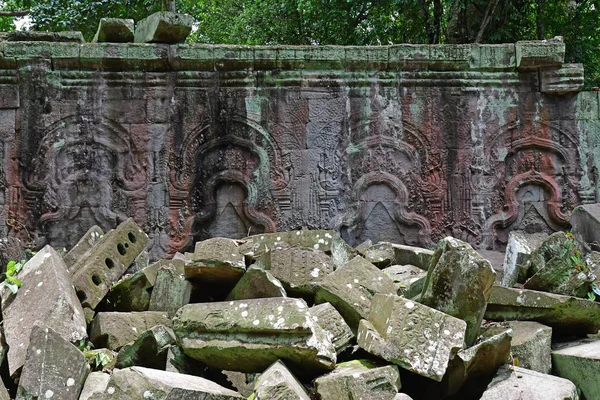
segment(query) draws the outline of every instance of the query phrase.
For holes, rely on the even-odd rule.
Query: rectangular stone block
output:
[[[476,70],[495,71],[508,71],[516,69],[516,49],[514,44],[487,44],[483,45],[473,44],[471,48],[470,69]]]
[[[593,204],[587,204],[576,207],[571,214],[570,222],[572,227],[571,231],[579,241],[587,244],[593,250],[600,251],[600,203]]]
[[[192,290],[191,284],[185,279],[184,270],[184,262],[181,260],[172,260],[167,264],[162,266],[157,272],[156,281],[150,298],[149,311],[166,311],[170,316],[174,315],[179,308],[189,303]]]
[[[128,62],[128,45],[119,43],[92,43],[90,44],[85,44],[80,46],[80,65],[82,69],[98,70],[119,71],[125,69]]]
[[[0,85],[0,109],[15,109],[20,107],[20,100],[19,87],[16,85]]]
[[[127,67],[130,69],[144,71],[169,71],[169,50],[170,46],[165,44],[155,44],[136,43],[132,44],[127,44]]]
[[[255,46],[254,49],[254,70],[258,71],[265,70],[271,70],[280,68],[277,57],[279,46]]]
[[[360,46],[349,46],[345,48],[345,69],[349,71],[384,71],[388,69],[389,53],[389,46],[366,47]]]
[[[565,44],[560,40],[545,40],[541,41],[520,41],[515,44],[516,54],[516,67],[519,69],[527,69],[547,67],[555,67],[560,66],[564,63],[565,49]]]
[[[111,350],[118,350],[126,344],[133,341],[143,332],[157,325],[171,326],[171,319],[167,313],[158,311],[146,311],[144,312],[102,312],[98,313],[90,324],[90,339],[97,348],[107,348]]]
[[[254,69],[254,50],[252,46],[227,45],[214,46],[213,51],[215,70],[220,71],[229,71],[252,70]]]
[[[577,92],[582,90],[584,85],[584,71],[583,64],[565,64],[558,68],[542,68],[540,71],[540,81],[541,85],[540,90],[542,93],[557,94],[562,94],[570,92]]]
[[[214,45],[186,44],[178,44],[170,47],[170,52],[171,56],[170,61],[171,68],[176,71],[184,71],[188,70],[193,71],[215,71],[214,50]]]
[[[460,45],[432,45],[430,48],[428,69],[434,71],[452,71],[467,70],[470,68],[471,50],[471,45],[466,45],[462,44]]]
[[[92,226],[78,242],[76,245],[71,248],[68,253],[63,256],[63,260],[71,274],[72,272],[70,268],[78,262],[82,262],[89,254],[91,250],[95,245],[104,235],[104,231],[96,225]]]
[[[585,399],[600,399],[600,383],[597,378],[600,373],[600,340],[594,339],[564,343],[558,346],[551,354],[552,362],[552,367],[554,374],[573,382],[581,391]]]
[[[405,44],[399,45],[390,46],[389,51],[389,64],[388,66],[390,70],[408,71],[417,70],[427,70],[429,66],[430,48],[428,45],[416,45]]]
[[[578,93],[577,98],[577,104],[576,119],[581,120],[596,120],[600,119],[600,91],[596,92],[591,92],[586,91]]]

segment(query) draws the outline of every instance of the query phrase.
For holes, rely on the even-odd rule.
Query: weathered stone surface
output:
[[[151,295],[149,307],[149,311],[166,311],[170,316],[174,315],[176,311],[184,305],[189,303],[193,286],[185,279],[184,270],[184,263],[180,260],[172,260],[171,263],[162,266],[158,271],[155,284]]]
[[[391,278],[396,285],[398,290],[398,294],[402,295],[407,298],[411,298],[422,293],[427,276],[427,272],[419,268],[412,265],[393,265],[382,270],[385,273]]]
[[[532,251],[538,247],[548,235],[544,233],[536,234],[530,234],[520,231],[512,231],[509,235],[503,266],[502,286],[511,287],[517,283],[524,283],[527,277],[526,263]]]
[[[103,301],[103,311],[139,312],[148,310],[150,305],[151,295],[153,291],[153,284],[149,275],[153,275],[153,271],[148,268],[137,272],[130,276],[125,275],[124,279],[116,283],[110,290]]]
[[[481,400],[519,400],[523,399],[534,400],[578,400],[577,389],[573,383],[565,379],[517,367],[507,366],[500,368],[496,376],[491,382],[481,398]]]
[[[164,369],[167,371],[189,375],[204,377],[206,373],[207,366],[204,364],[185,355],[181,349],[177,346],[169,346],[167,354],[166,368]]]
[[[576,207],[571,214],[570,221],[572,227],[571,231],[577,239],[591,247],[593,250],[600,251],[600,203],[593,204],[587,204]]]
[[[13,261],[17,262],[26,259],[25,249],[22,242],[17,238],[5,237],[0,239],[0,271],[5,272],[7,267],[8,262]]]
[[[572,92],[578,92],[582,90],[584,85],[584,69],[582,64],[566,64],[558,68],[545,68],[541,69],[540,74],[541,86],[540,90],[542,93],[557,94],[562,94]]]
[[[88,366],[84,356],[76,347],[64,339],[50,328],[43,328],[37,325],[32,328],[26,360],[19,381],[19,385],[16,398],[20,400],[39,399],[49,399],[53,398],[67,400],[71,399],[77,400],[82,389],[88,373]]]
[[[494,286],[491,292],[485,315],[486,320],[503,321],[519,320],[524,321],[536,321],[552,327],[555,334],[579,334],[596,333],[600,328],[600,303],[577,298],[530,290],[506,288]]]
[[[516,359],[517,366],[536,371],[542,373],[549,374],[552,368],[551,353],[552,328],[536,322],[528,321],[510,321],[509,326],[513,331],[513,337],[511,345],[512,356]]]
[[[373,299],[368,319],[360,321],[357,337],[357,341],[360,347],[375,355],[411,371],[439,382],[443,378],[450,359],[463,345],[466,328],[466,322],[420,304],[395,295],[376,294]]]
[[[590,342],[580,342],[564,343],[558,348],[552,351],[552,363],[553,373],[574,383],[581,391],[585,399],[596,399],[600,398],[600,382],[597,380],[600,373],[600,340],[594,340]]]
[[[398,367],[394,365],[389,365],[385,366],[366,360],[355,360],[348,362],[339,364],[334,371],[315,380],[316,393],[321,400],[351,400],[357,398],[367,400],[393,400],[401,387],[400,376]]]
[[[314,295],[321,281],[328,275],[334,271],[334,266],[330,257],[322,252],[317,250],[292,247],[284,247],[280,249],[276,247],[267,252],[261,257],[260,264],[263,268],[267,270],[277,279],[282,283],[287,293],[294,295]]]
[[[143,332],[136,338],[134,342],[124,345],[120,350],[118,354],[115,367],[118,368],[125,368],[133,366],[140,366],[157,369],[165,369],[169,347],[175,343],[175,336],[171,328],[161,325],[157,325]]]
[[[291,368],[311,374],[333,369],[336,358],[335,349],[324,331],[314,321],[304,300],[283,298],[268,298],[214,303],[188,304],[180,309],[173,320],[173,327],[179,344],[187,355],[215,368],[243,372],[261,372],[278,359],[282,360]]]
[[[99,24],[98,29],[92,41],[93,42],[118,42],[120,43],[133,42],[134,38],[134,22],[132,19],[110,18],[101,18]]]
[[[375,265],[379,268],[385,268],[395,264],[395,255],[392,243],[386,242],[381,242],[371,246],[364,251],[363,257],[368,261]]]
[[[376,293],[389,294],[396,294],[396,287],[392,280],[383,272],[360,256],[356,257],[323,279],[315,297],[315,304],[330,302],[340,313],[351,328],[355,331],[361,319],[368,317],[372,298]]]
[[[91,372],[88,376],[86,380],[80,395],[79,400],[89,400],[90,397],[95,394],[99,394],[105,391],[107,388],[108,383],[110,379],[110,375],[106,373],[102,372]]]
[[[270,272],[256,266],[250,266],[226,298],[226,300],[238,300],[273,297],[287,297],[287,293],[280,281],[273,276]]]
[[[355,336],[351,329],[337,310],[329,303],[324,303],[311,307],[310,311],[316,323],[321,326],[328,335],[338,355],[350,346],[354,340]]]
[[[467,322],[467,330],[465,334],[465,342],[471,346],[476,340],[486,307],[487,301],[495,279],[495,272],[488,261],[483,258],[468,244],[452,237],[447,237],[439,242],[431,263],[420,301],[423,304],[463,320]]]
[[[94,309],[123,274],[136,257],[144,248],[149,238],[130,217],[115,229],[106,233],[92,249],[89,255],[72,266],[70,270],[73,276],[73,282],[82,305]]]
[[[189,256],[185,266],[185,274],[186,278],[206,285],[213,285],[224,286],[230,290],[238,281],[244,273],[246,269],[244,257],[239,251],[235,240],[224,238],[213,238],[196,243],[195,250],[193,254]]]
[[[565,45],[562,41],[562,38],[558,39],[554,39],[541,41],[520,41],[516,43],[516,67],[520,69],[524,69],[546,67],[559,66],[564,62],[565,50]]]
[[[92,395],[89,400],[128,399],[144,399],[151,398],[156,400],[177,399],[185,400],[204,399],[224,400],[241,399],[242,396],[211,381],[203,378],[187,375],[141,367],[132,367],[126,369],[114,370],[104,393]]]
[[[393,399],[394,400],[412,400],[412,398],[406,394],[402,393],[398,393]]]
[[[75,272],[71,269],[78,261],[88,257],[91,250],[95,245],[104,235],[104,231],[98,225],[94,225],[83,235],[76,245],[71,248],[67,254],[62,257],[70,273]]]
[[[94,344],[98,348],[104,347],[112,350],[117,350],[126,344],[136,339],[138,335],[156,325],[161,325],[170,326],[171,322],[167,313],[155,311],[147,311],[145,312],[102,312],[98,313],[90,325],[90,339]]]
[[[430,263],[433,257],[433,251],[426,249],[417,247],[385,242],[381,242],[369,247],[364,252],[364,258],[380,268],[385,268],[395,264],[398,265],[413,265],[423,270],[427,271]]]
[[[85,41],[81,32],[77,31],[47,32],[24,30],[16,30],[18,31],[7,32],[3,32],[1,40],[12,41],[24,41],[28,42],[32,41],[53,42],[65,42],[84,43]]]
[[[155,13],[140,21],[136,24],[134,41],[137,43],[169,43],[167,44],[183,43],[187,37],[191,32],[194,19],[189,15],[163,11]]]
[[[227,376],[227,379],[236,390],[245,398],[249,398],[254,392],[254,388],[256,381],[261,374],[248,374],[235,371],[222,371],[223,375]]]
[[[580,244],[563,232],[556,232],[543,241],[540,246],[531,253],[525,267],[531,277],[525,282],[524,287],[527,289],[543,291],[570,296],[586,297],[591,283],[597,278],[586,264]]]
[[[260,375],[255,384],[254,395],[253,400],[285,400],[289,399],[310,400],[310,396],[306,392],[304,388],[281,361],[277,361],[267,369],[264,373]]]
[[[25,361],[26,353],[32,328],[36,325],[42,325],[51,328],[67,341],[75,342],[87,337],[85,317],[72,285],[71,278],[62,259],[50,246],[46,246],[24,265],[18,277],[22,284],[16,295],[11,294],[5,286],[2,292],[2,307],[3,323],[6,341],[9,347],[8,356],[9,371],[12,376],[19,370]]]

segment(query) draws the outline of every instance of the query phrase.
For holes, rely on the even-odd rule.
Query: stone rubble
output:
[[[56,398],[93,400],[124,399],[314,399],[487,399],[577,399],[577,389],[588,399],[600,398],[600,339],[600,303],[590,300],[591,284],[588,280],[569,296],[523,288],[523,284],[572,249],[573,236],[555,234],[537,241],[522,233],[511,233],[504,266],[512,276],[501,281],[504,286],[492,286],[496,273],[485,259],[467,244],[450,236],[440,241],[436,251],[382,242],[362,245],[358,252],[346,244],[332,231],[297,231],[258,235],[238,240],[215,238],[196,243],[194,252],[155,262],[136,262],[148,238],[131,219],[106,234],[95,226],[63,257],[47,245],[28,261],[16,276],[22,282],[15,295],[6,286],[0,291],[3,319],[0,361],[9,372],[0,384],[0,399]],[[564,287],[564,274],[547,275],[541,289]],[[590,271],[590,253],[584,242],[576,265]],[[101,276],[101,284],[95,285],[94,276]],[[579,225],[578,232],[589,232]]]

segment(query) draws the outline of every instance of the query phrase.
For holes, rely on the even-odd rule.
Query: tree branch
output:
[[[0,17],[21,17],[26,16],[30,14],[30,10],[17,10],[15,11],[0,11]]]
[[[495,10],[499,2],[499,0],[488,1],[488,6],[486,7],[486,11],[484,16],[481,22],[480,28],[476,36],[474,43],[480,43],[483,37],[484,32],[487,26],[491,20]]]

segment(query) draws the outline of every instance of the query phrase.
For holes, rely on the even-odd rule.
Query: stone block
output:
[[[389,50],[389,46],[375,46],[371,47],[361,46],[347,46],[345,49],[345,68],[350,71],[384,71],[388,69]]]
[[[26,356],[31,330],[36,323],[51,328],[67,341],[72,342],[87,338],[86,323],[83,310],[77,298],[70,276],[62,259],[50,246],[46,246],[25,264],[17,277],[22,284],[16,295],[11,294],[5,286],[2,292],[2,309],[4,332],[9,349],[8,356],[9,371],[12,376],[22,367]]]
[[[108,18],[101,18],[99,24],[98,29],[92,41],[93,42],[111,42],[124,43],[133,42],[134,38],[134,19]]]
[[[252,70],[254,67],[254,49],[252,46],[232,45],[220,45],[213,48],[214,64],[214,69],[222,72]]]
[[[265,372],[260,375],[255,384],[253,400],[286,400],[290,399],[305,400],[310,400],[310,397],[302,385],[292,374],[282,362],[278,360],[268,368]]]
[[[295,371],[312,374],[333,369],[336,358],[335,350],[328,337],[319,325],[315,323],[305,302],[299,299],[276,298],[224,302],[191,304],[181,307],[173,320],[173,327],[179,343],[185,354],[214,368],[244,372],[262,372],[279,358]]]
[[[409,44],[404,44],[400,45],[389,46],[389,69],[392,70],[406,71],[421,70],[427,70],[429,66],[429,58],[430,50],[429,46],[419,44],[415,45]]]
[[[390,266],[396,264],[395,259],[395,254],[393,244],[388,242],[380,242],[363,250],[363,257],[377,267],[382,269]]]
[[[142,367],[132,367],[115,371],[112,373],[105,392],[92,395],[89,400],[130,399],[143,399],[154,398],[154,393],[161,395],[160,399],[198,399],[233,400],[243,399],[240,394],[225,388],[209,380],[198,377]]]
[[[215,68],[214,52],[213,51],[214,46],[210,45],[192,44],[180,44],[171,46],[171,52],[172,56],[170,62],[172,68],[177,71],[208,71],[213,72]]]
[[[226,298],[226,300],[238,300],[273,297],[287,297],[287,294],[281,282],[274,277],[270,272],[256,266],[250,266]]]
[[[128,44],[106,43],[95,43],[93,44],[80,45],[80,65],[82,69],[98,70],[99,69],[106,71],[121,71],[126,68],[129,61],[128,58]]]
[[[563,64],[565,55],[565,44],[560,40],[551,39],[553,40],[533,41],[520,41],[515,44],[516,56],[516,67],[519,69],[533,69],[537,68],[561,66]]]
[[[426,271],[428,270],[434,255],[434,251],[428,249],[406,245],[392,244],[392,247],[394,251],[394,264],[401,265],[412,265]]]
[[[98,371],[96,372],[91,372],[88,376],[86,380],[83,388],[80,395],[79,400],[89,400],[92,395],[96,394],[100,394],[104,392],[107,388],[108,383],[110,379],[110,375],[103,372]]]
[[[175,344],[175,336],[171,328],[161,325],[156,325],[140,334],[134,341],[123,346],[120,350],[117,357],[115,367],[120,369],[135,366],[140,366],[144,367],[164,370],[166,366],[167,354],[170,346]]]
[[[149,271],[141,270],[130,276],[126,275],[124,279],[117,282],[106,296],[103,302],[103,311],[120,311],[124,312],[141,311],[147,311],[149,307],[153,285],[148,276]]]
[[[536,322],[530,321],[510,321],[509,326],[513,331],[513,336],[511,346],[512,356],[517,359],[516,363],[520,367],[546,374],[550,373],[552,368],[551,351],[552,328]]]
[[[546,400],[578,400],[577,388],[573,383],[565,379],[517,367],[507,366],[503,366],[498,371],[496,375],[481,398],[481,400],[505,400],[509,399]]]
[[[134,43],[125,45],[127,52],[127,63],[126,68],[133,70],[151,72],[161,72],[170,70],[169,56],[170,52],[169,50],[170,46],[165,44]]]
[[[165,43],[170,44],[183,43],[191,32],[194,21],[193,17],[189,15],[163,11],[155,13],[137,23],[135,29],[135,35],[134,39],[135,43]]]
[[[184,262],[180,260],[171,260],[168,264],[161,266],[158,270],[156,277],[156,282],[152,291],[149,306],[149,311],[166,311],[170,316],[174,315],[176,311],[184,305],[189,303],[193,286],[185,279],[184,272]]]
[[[553,373],[574,383],[581,391],[584,399],[600,399],[600,383],[598,379],[600,375],[600,340],[585,341],[579,341],[563,343],[551,352]]]
[[[167,353],[166,365],[165,370],[167,371],[184,374],[203,377],[207,375],[207,371],[208,367],[204,364],[185,355],[181,349],[176,345],[174,346],[169,346]]]
[[[470,68],[471,54],[471,45],[467,44],[446,44],[444,45],[434,45],[430,46],[428,69],[434,71],[454,71],[467,70]]]
[[[582,90],[584,85],[584,71],[583,64],[565,64],[559,68],[542,68],[540,71],[540,90],[542,93],[555,94],[562,94],[572,92],[578,92]]]
[[[400,374],[397,366],[393,365],[384,365],[367,360],[354,360],[337,365],[336,369],[326,375],[320,377],[315,380],[315,390],[320,400],[351,400],[355,399],[372,400],[393,400],[401,387]]]
[[[96,348],[107,348],[113,350],[118,350],[126,344],[133,341],[143,332],[156,325],[160,325],[171,326],[171,321],[167,313],[161,312],[147,311],[145,312],[101,312],[96,315],[90,326],[90,339],[94,344]]]
[[[600,303],[578,298],[530,290],[506,288],[498,286],[494,286],[491,292],[485,314],[485,319],[495,321],[510,321],[514,320],[527,321],[536,321],[552,327],[555,334],[565,334],[574,335],[596,333],[600,330]]]
[[[328,334],[333,345],[338,355],[350,346],[356,337],[339,312],[329,303],[324,303],[311,307],[311,313],[315,322]]]
[[[576,238],[583,243],[587,244],[592,250],[600,251],[600,203],[596,203],[594,204],[587,204],[576,207],[571,214],[570,222],[572,227],[571,231]]]
[[[361,319],[368,317],[372,299],[375,294],[396,294],[396,287],[392,280],[383,272],[360,256],[357,256],[325,278],[316,293],[315,298],[315,304],[329,302],[337,309],[351,328],[355,332]]]
[[[113,284],[117,282],[137,256],[144,249],[149,237],[140,229],[134,221],[130,218],[115,229],[105,234],[102,238],[94,247],[86,258],[81,260],[72,266],[73,282],[82,305],[94,309],[109,291]]]
[[[98,225],[94,225],[83,235],[76,245],[71,248],[68,253],[63,256],[63,259],[70,273],[72,273],[71,269],[73,265],[89,256],[90,251],[103,236],[104,232]]]
[[[462,348],[467,325],[465,321],[458,319],[426,306],[395,295],[376,294],[373,298],[368,318],[360,321],[357,337],[358,345],[370,353],[418,374],[439,382],[441,381],[446,371],[450,359]]]
[[[543,233],[530,234],[520,231],[510,231],[503,266],[502,286],[511,287],[517,283],[524,283],[527,278],[526,262],[532,251],[540,245],[547,236],[547,234]]]
[[[470,69],[474,70],[495,71],[510,71],[516,69],[516,49],[514,44],[486,44],[482,45],[474,44],[471,47]]]
[[[452,237],[446,237],[439,242],[433,257],[428,273],[420,301],[424,305],[431,307],[467,322],[467,331],[465,335],[465,342],[470,346],[474,343],[479,333],[479,329],[485,312],[487,301],[495,279],[495,272],[488,261],[481,256],[468,244]]]
[[[398,294],[408,298],[412,298],[422,293],[423,288],[427,277],[427,272],[419,268],[412,265],[393,265],[382,270],[386,274],[389,276],[396,285]]]
[[[78,400],[89,370],[88,365],[82,352],[50,328],[35,325],[31,330],[27,355],[19,381],[16,399],[22,400],[35,399],[49,399],[54,398],[64,400]]]
[[[2,40],[20,42],[61,42],[84,43],[85,41],[81,32],[76,31],[49,32],[26,30],[17,30],[15,31],[2,33]]]

